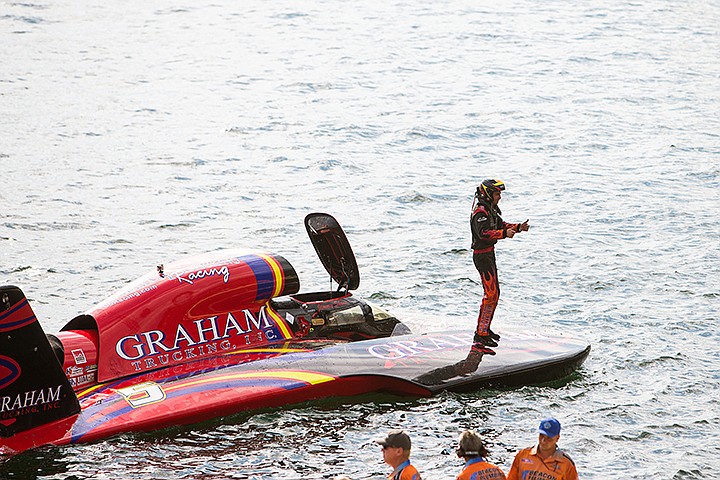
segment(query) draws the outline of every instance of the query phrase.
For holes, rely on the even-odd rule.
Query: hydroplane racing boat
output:
[[[565,377],[579,367],[588,355],[591,347],[582,340],[503,330],[500,345],[491,351],[473,349],[471,329],[415,334],[385,310],[350,293],[360,285],[356,260],[342,228],[332,216],[315,212],[304,219],[307,231],[321,261],[337,285],[337,290],[301,294],[297,273],[286,259],[274,253],[214,252],[158,267],[68,323],[57,334],[45,334],[23,292],[15,286],[0,286],[0,454],[8,456],[43,445],[59,445],[90,442],[124,432],[150,431],[176,425],[185,425],[253,409],[278,407],[328,397],[348,397],[377,391],[406,396],[429,396],[445,390],[466,391],[493,385],[520,385],[541,383]]]

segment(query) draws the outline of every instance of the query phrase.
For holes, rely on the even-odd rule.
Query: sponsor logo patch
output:
[[[76,364],[79,365],[87,363],[87,360],[83,350],[81,349],[76,349],[71,352],[74,358]]]

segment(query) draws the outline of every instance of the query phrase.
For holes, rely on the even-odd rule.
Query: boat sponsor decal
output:
[[[158,265],[157,269],[160,277],[167,280],[176,281],[182,284],[194,285],[196,281],[206,278],[215,277],[219,277],[225,285],[231,280],[231,266],[245,263],[250,258],[254,257],[254,255],[248,255],[246,256],[223,258],[214,258],[208,261],[196,264],[192,269],[188,269],[170,272],[167,272],[164,265]]]
[[[151,330],[123,337],[116,342],[115,351],[120,358],[130,362],[134,371],[143,371],[190,360],[196,360],[202,357],[231,351],[255,344],[281,340],[292,336],[281,318],[265,304],[255,315],[250,309],[199,319],[188,325],[179,324],[171,334],[158,330]]]
[[[87,363],[87,360],[84,351],[81,349],[76,349],[71,351],[72,356],[73,355],[75,363],[79,365]]]
[[[195,281],[207,277],[220,276],[225,284],[230,280],[230,271],[227,265],[220,267],[217,266],[188,272],[187,271],[177,272],[168,276],[172,279],[177,279],[179,283],[185,283],[193,285]]]
[[[0,390],[10,385],[21,376],[21,369],[18,363],[13,359],[6,356],[0,355]]]
[[[0,396],[0,419],[5,420],[55,409],[60,407],[61,394],[62,384],[58,385],[36,390],[31,390],[8,396]]]
[[[143,294],[157,289],[159,287],[155,284],[150,284],[132,292],[122,294],[115,298],[112,298],[102,303],[96,307],[96,309],[107,308],[114,305],[124,302],[124,301],[139,297]]]
[[[66,369],[66,375],[73,389],[77,389],[86,385],[95,383],[97,376],[97,364],[93,364],[85,367],[71,366]]]
[[[84,372],[83,368],[75,366],[71,366],[66,369],[66,375],[70,377],[71,376],[78,376],[84,373]]]
[[[23,298],[22,300],[12,307],[1,314],[0,315],[0,332],[15,330],[31,324],[36,321],[36,318],[29,306],[27,299]],[[29,313],[25,313],[26,316],[22,318],[13,318],[15,313],[24,308],[28,309]]]
[[[281,261],[269,254],[247,254],[240,256],[220,259],[216,258],[203,263],[197,263],[190,268],[186,267],[179,270],[171,271],[166,270],[164,265],[158,265],[159,271],[163,273],[158,277],[154,275],[146,281],[133,284],[130,291],[124,290],[96,306],[93,312],[98,312],[130,300],[135,300],[150,292],[157,293],[158,289],[164,288],[171,283],[178,283],[184,285],[194,285],[202,279],[217,279],[224,284],[231,284],[234,276],[239,273],[242,282],[244,268],[249,267],[255,277],[256,289],[256,300],[261,301],[280,295],[287,286],[286,272]],[[0,322],[0,332],[3,326]]]
[[[464,348],[468,347],[468,343],[469,337],[458,335],[428,335],[415,339],[401,340],[372,345],[368,349],[368,353],[373,356],[380,359],[393,361],[426,354],[429,352],[435,352],[448,349]]]
[[[90,374],[79,375],[81,376],[69,378],[69,381],[73,389],[82,387],[86,385],[92,384],[96,382],[96,373],[88,373]]]

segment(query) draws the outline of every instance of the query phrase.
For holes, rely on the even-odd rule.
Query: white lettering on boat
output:
[[[120,358],[130,361],[135,371],[139,371],[215,354],[221,351],[226,351],[245,346],[279,339],[275,324],[267,313],[266,306],[262,306],[256,315],[249,308],[238,312],[214,316],[196,320],[188,325],[178,324],[172,332],[164,332],[160,330],[151,330],[123,337],[116,342],[116,353]]]
[[[467,339],[450,335],[428,335],[417,339],[409,340],[405,340],[374,345],[368,348],[368,352],[373,356],[386,360],[398,360],[404,358],[413,357],[427,352],[431,352],[468,346]]]
[[[194,281],[207,277],[214,276],[222,276],[224,284],[228,282],[230,277],[230,273],[227,266],[223,266],[221,267],[216,267],[205,269],[203,269],[188,273],[183,272],[174,274],[174,277],[181,283],[185,282],[190,284],[194,284]]]
[[[44,389],[28,391],[12,396],[6,396],[0,397],[0,411],[3,415],[3,418],[17,416],[12,414],[4,415],[8,412],[24,411],[27,413],[32,413],[39,411],[37,407],[57,402],[60,400],[60,391],[63,385],[59,385]]]

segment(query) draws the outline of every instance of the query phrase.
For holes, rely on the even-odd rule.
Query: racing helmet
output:
[[[491,179],[485,179],[478,188],[478,192],[488,199],[492,199],[493,193],[503,191],[505,190],[505,184],[501,180]]]

